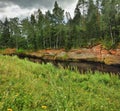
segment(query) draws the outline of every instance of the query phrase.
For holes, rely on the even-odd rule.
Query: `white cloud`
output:
[[[5,7],[0,8],[0,19],[4,19],[5,17],[12,18],[16,17],[23,18],[27,17],[31,15],[31,13],[33,13],[38,10],[38,7],[31,7],[31,9],[27,8],[21,8],[19,5],[11,3],[7,4],[9,3],[6,2],[4,3]],[[70,12],[70,13],[73,18],[74,14],[74,10],[77,2],[77,0],[75,0],[75,2],[71,4],[66,6],[67,5],[63,5],[63,7],[62,7],[62,3],[60,3],[60,7],[63,8],[65,11]],[[48,9],[46,7],[42,7],[39,9],[41,9],[44,14]],[[51,11],[53,8],[54,7],[51,7]]]
[[[77,0],[72,4],[67,6],[66,5],[65,11],[70,12],[72,18],[74,15],[74,10],[76,6],[77,2]]]
[[[29,14],[29,10],[27,9],[22,9],[17,5],[10,5],[12,6],[8,6],[3,9],[5,11],[1,11],[0,14],[0,19],[7,17],[10,18],[17,17],[21,17],[27,15],[25,14]]]

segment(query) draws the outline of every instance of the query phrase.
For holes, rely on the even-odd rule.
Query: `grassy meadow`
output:
[[[89,72],[85,74],[80,74],[76,71],[71,71],[68,69],[63,69],[61,66],[59,69],[55,67],[51,64],[49,63],[45,64],[41,64],[33,63],[25,59],[26,60],[21,60],[15,56],[11,57],[7,56],[0,56],[0,111],[120,111],[120,80],[119,76],[115,75],[103,74],[99,72],[92,74],[92,72]]]

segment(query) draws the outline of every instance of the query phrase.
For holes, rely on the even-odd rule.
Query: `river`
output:
[[[49,62],[58,67],[61,66],[65,68],[68,68],[72,70],[76,70],[77,69],[81,74],[81,72],[84,73],[88,71],[92,71],[94,73],[95,71],[106,72],[112,74],[119,74],[120,76],[120,65],[107,65],[103,63],[97,62],[83,61],[76,61],[78,62],[72,61],[62,61],[58,60],[60,61],[56,60],[54,61],[48,60],[44,60],[37,58],[27,58],[31,61],[41,63],[47,63]]]

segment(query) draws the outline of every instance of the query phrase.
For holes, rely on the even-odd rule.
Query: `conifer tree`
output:
[[[9,22],[7,18],[6,18],[3,24],[3,32],[2,33],[0,43],[1,41],[0,45],[2,48],[6,48],[10,46],[10,42],[11,38],[10,37],[10,33]]]

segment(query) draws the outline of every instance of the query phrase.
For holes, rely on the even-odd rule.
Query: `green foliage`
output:
[[[63,23],[64,15],[64,10],[62,10],[61,6],[60,8],[57,2],[56,0],[55,2],[53,12],[53,22],[56,24],[62,24]]]
[[[17,48],[16,53],[25,53],[25,50],[23,49],[18,49]]]
[[[116,44],[114,43],[113,42],[110,38],[106,37],[104,38],[106,39],[101,40],[101,44],[103,45],[103,48],[110,50],[108,49],[113,49],[117,46],[117,42]]]
[[[76,71],[77,72],[73,72],[67,69],[63,69],[62,67],[59,69],[55,67],[51,64],[50,63],[44,64],[37,64],[30,62],[26,60],[21,60],[16,57],[0,56],[0,110],[2,111],[6,111],[7,109],[11,109],[14,111],[45,111],[43,110],[50,111],[58,111],[56,110],[63,111],[97,111],[118,111],[120,106],[120,93],[119,95],[120,89],[120,80],[118,76],[116,75],[110,75],[105,73],[95,72],[95,74],[92,74],[92,72],[88,72],[85,74],[80,74]]]
[[[119,12],[120,1],[118,0],[95,0],[97,1],[91,0],[78,0],[74,12],[74,16],[72,19],[69,12],[66,12],[66,16],[65,17],[64,10],[59,5],[57,1],[55,1],[54,6],[52,12],[48,10],[44,15],[40,9],[29,17],[22,20],[19,20],[19,18],[15,18],[7,19],[4,22],[0,21],[0,48],[7,48],[9,47],[18,49],[20,48],[31,49],[38,50],[36,49],[54,48],[58,49],[59,48],[63,48],[67,49],[83,47],[90,47],[99,42],[103,42],[101,43],[105,44],[105,47],[109,49],[115,47],[120,41],[120,10]],[[106,41],[110,41],[111,43],[106,44]],[[101,41],[101,37],[105,39]]]
[[[10,47],[10,43],[11,45],[10,40],[11,42],[10,35],[9,26],[9,22],[7,18],[6,18],[3,24],[3,29],[0,40],[0,46],[1,48],[5,48]]]

